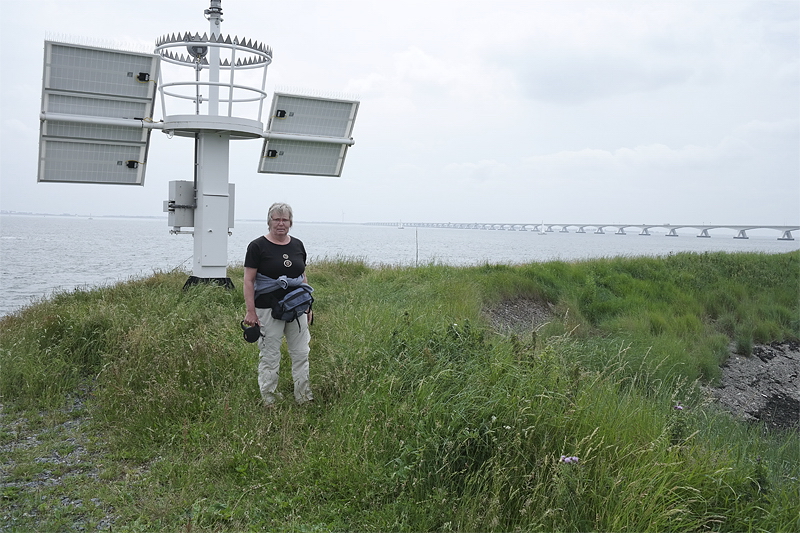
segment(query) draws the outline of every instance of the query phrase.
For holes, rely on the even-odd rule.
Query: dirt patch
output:
[[[722,367],[722,376],[718,386],[706,388],[707,392],[719,405],[739,418],[752,422],[762,422],[768,427],[774,429],[800,429],[800,343],[793,341],[754,346],[753,356],[741,356],[731,351],[730,357]],[[513,333],[520,335],[534,330],[555,318],[553,306],[545,302],[522,298],[505,300],[484,310],[484,315],[496,331],[505,334]]]
[[[552,305],[545,302],[524,298],[504,300],[489,308],[484,309],[484,315],[495,330],[501,333],[508,333],[523,334],[537,329],[554,318],[554,310]]]
[[[800,428],[800,347],[800,343],[793,341],[754,346],[753,355],[747,357],[732,353],[722,368],[722,376],[718,386],[708,389],[709,393],[724,408],[739,417],[752,422],[761,421],[768,427],[775,429]]]

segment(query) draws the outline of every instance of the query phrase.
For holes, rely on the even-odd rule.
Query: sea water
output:
[[[585,233],[543,233],[525,231],[399,227],[361,224],[316,223],[296,221],[290,233],[304,242],[311,262],[329,259],[359,259],[372,266],[389,265],[409,266],[434,263],[462,266],[481,264],[516,264],[557,260],[568,261],[601,257],[626,256],[662,256],[677,252],[736,251],[779,253],[800,249],[800,240],[779,241],[780,232],[751,232],[750,239],[734,239],[731,231],[711,232],[712,238],[695,238],[698,232],[689,228],[679,231],[679,237],[668,237],[662,232],[644,236],[632,231],[626,235]],[[133,278],[146,277],[158,271],[180,270],[191,273],[193,247],[192,236],[170,234],[166,219],[24,215],[0,215],[0,315],[8,314],[32,302],[57,292],[106,285]],[[243,263],[247,243],[267,231],[263,221],[237,221],[228,242],[228,262],[233,265]]]

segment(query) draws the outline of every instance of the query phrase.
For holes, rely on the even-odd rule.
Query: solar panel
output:
[[[152,119],[159,65],[159,58],[155,55],[45,41],[42,101],[42,113],[45,120],[41,120],[38,182],[106,183],[143,185],[151,130],[143,127],[143,122]]]
[[[273,97],[271,117],[267,130],[278,133],[287,133],[350,138],[359,103],[354,101],[326,99],[277,93]]]
[[[348,146],[353,144],[351,135],[359,104],[357,101],[330,99],[276,93],[273,98],[270,117],[258,169],[260,173],[296,174],[339,177],[341,174]]]
[[[263,147],[258,172],[263,173],[295,174],[340,177],[347,149],[347,145],[282,139],[266,139]]]

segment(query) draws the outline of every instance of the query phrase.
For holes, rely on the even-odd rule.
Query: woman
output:
[[[260,357],[258,368],[258,381],[263,401],[267,407],[272,407],[282,394],[276,393],[281,355],[280,350],[282,338],[286,338],[289,353],[291,357],[295,400],[299,405],[314,400],[310,387],[308,358],[310,336],[308,325],[312,318],[311,311],[298,317],[297,321],[287,322],[273,317],[272,310],[285,295],[298,285],[307,285],[305,270],[307,255],[303,244],[300,240],[289,235],[293,220],[292,208],[286,203],[275,203],[269,209],[267,219],[269,233],[252,241],[248,246],[244,264],[244,281],[243,288],[246,307],[245,326],[260,325],[261,337],[259,341]]]

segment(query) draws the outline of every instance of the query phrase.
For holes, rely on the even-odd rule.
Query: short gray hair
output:
[[[271,227],[272,216],[275,214],[286,215],[290,222],[290,228],[293,223],[293,214],[291,206],[286,203],[276,202],[271,205],[268,211],[267,218],[267,224],[270,229]]]

